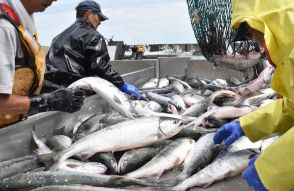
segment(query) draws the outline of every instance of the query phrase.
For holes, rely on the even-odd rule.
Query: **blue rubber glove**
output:
[[[219,144],[224,140],[225,145],[230,145],[242,136],[244,136],[245,135],[242,129],[241,128],[239,123],[235,123],[231,122],[233,123],[228,123],[222,126],[215,134],[213,139],[215,144]]]
[[[127,83],[123,83],[125,84],[120,88],[121,91],[131,96],[133,96],[137,99],[139,100],[141,98],[141,94],[140,93],[135,86],[131,85]]]
[[[267,190],[264,186],[260,179],[258,174],[254,165],[255,160],[259,157],[257,156],[256,156],[250,160],[248,164],[249,167],[246,169],[242,175],[243,179],[245,179],[246,180],[248,185],[254,189],[256,191],[267,191]]]

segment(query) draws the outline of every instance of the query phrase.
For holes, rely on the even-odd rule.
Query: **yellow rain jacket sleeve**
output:
[[[259,158],[255,163],[257,171],[265,187],[271,191],[285,191],[294,189],[294,98],[294,0],[232,0],[232,20],[231,25],[233,29],[237,29],[242,22],[246,22],[250,27],[264,33],[265,43],[272,61],[277,66],[272,79],[272,88],[278,93],[284,96],[282,100],[277,100],[270,104],[260,109],[241,118],[240,123],[242,128],[250,140],[256,141],[273,133],[283,134],[280,139],[270,146]]]

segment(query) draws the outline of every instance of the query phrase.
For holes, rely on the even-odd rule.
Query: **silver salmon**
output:
[[[15,175],[21,173],[29,171],[40,167],[40,165],[36,156],[32,155],[28,156],[27,156],[10,160],[6,161],[0,162],[0,178],[1,180],[7,177]]]
[[[120,159],[118,165],[118,172],[119,174],[123,174],[128,173],[135,170],[139,168],[145,164],[149,161],[164,148],[173,141],[170,140],[165,140],[149,147],[145,147],[141,148],[133,149],[124,153]]]
[[[241,173],[247,168],[250,156],[252,155],[252,152],[248,150],[239,150],[241,151],[233,152],[228,152],[219,157],[213,162],[209,165],[191,177],[185,180],[171,189],[171,190],[176,191],[184,191],[188,189],[189,188],[197,186],[200,187],[206,188],[216,181],[224,179],[229,177],[233,177]]]
[[[101,163],[95,162],[84,162],[76,160],[70,159],[69,159],[65,161],[58,167],[59,168],[54,170],[57,171],[67,171],[79,173],[81,172],[88,173],[99,174],[103,174],[106,172],[107,168],[106,166]]]
[[[126,175],[126,177],[133,178],[138,178],[149,177],[155,175],[157,176],[155,177],[160,177],[164,171],[171,169],[174,167],[179,166],[186,158],[186,157],[195,143],[194,139],[184,138],[182,139],[178,139],[170,144],[157,155],[150,161],[146,164],[137,170],[130,173]]]
[[[131,105],[129,102],[127,98],[118,88],[108,81],[98,77],[87,77],[79,80],[70,85],[69,88],[77,88],[94,91],[95,92],[111,105],[112,108],[128,118],[133,119],[134,117],[131,112]]]
[[[216,133],[210,133],[201,137],[196,143],[193,147],[185,160],[183,164],[183,169],[181,173],[177,176],[177,182],[182,181],[190,176],[194,170],[198,168],[202,168],[212,161],[213,157],[215,156],[216,146],[213,141],[213,137]]]
[[[77,184],[95,186],[102,186],[109,187],[107,186],[116,187],[121,186],[140,185],[144,185],[148,184],[140,180],[127,178],[126,177],[111,175],[104,175],[84,173],[69,172],[55,171],[44,171],[42,172],[34,172],[18,174],[16,175],[2,180],[0,184],[0,190],[4,191],[9,190],[13,191],[25,189],[32,189],[44,186],[53,185],[73,185]]]
[[[169,117],[148,117],[146,118],[140,118],[122,122],[109,127],[107,127],[99,131],[89,135],[83,138],[76,142],[68,148],[64,150],[57,154],[55,158],[56,163],[54,166],[72,156],[76,155],[80,155],[84,159],[88,158],[99,152],[104,152],[121,151],[141,147],[147,146],[169,138],[173,136],[179,132],[184,126],[180,126],[181,120]]]

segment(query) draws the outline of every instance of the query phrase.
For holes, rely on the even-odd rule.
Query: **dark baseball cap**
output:
[[[100,17],[100,20],[103,21],[108,20],[108,16],[107,18],[106,16],[102,14],[101,8],[99,4],[92,0],[85,0],[81,2],[76,6],[76,11],[85,11],[90,10],[97,13]]]
[[[233,40],[234,42],[238,41],[241,41],[252,40],[252,34],[251,34],[249,25],[245,22],[242,22],[239,27],[236,31],[234,38],[233,36]]]

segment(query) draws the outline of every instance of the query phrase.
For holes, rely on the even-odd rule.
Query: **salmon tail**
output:
[[[39,161],[40,161],[45,164],[45,165],[47,168],[51,166],[53,162],[53,159],[56,154],[57,153],[53,151],[49,148],[47,146],[43,141],[38,138],[35,131],[35,127],[33,127],[33,129],[31,133],[33,142],[35,143],[38,148],[34,151]]]
[[[38,155],[37,155],[40,160],[45,163],[51,161],[53,162],[54,161],[54,157],[58,154],[57,153],[53,151],[54,152],[46,154]]]
[[[199,186],[205,189],[209,187],[211,185],[212,185],[213,182],[208,182],[208,183],[200,185]]]

